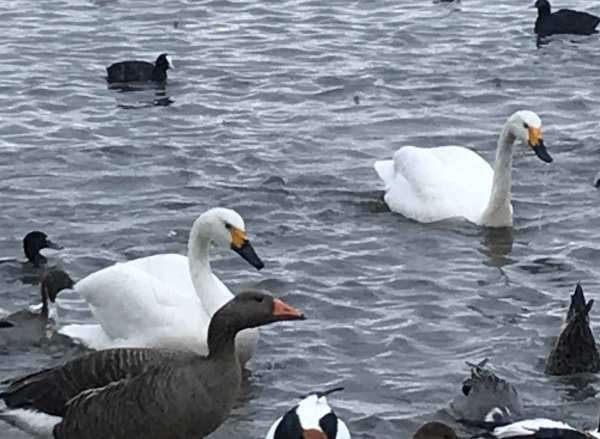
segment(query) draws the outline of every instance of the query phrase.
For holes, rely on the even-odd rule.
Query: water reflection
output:
[[[153,99],[141,100],[137,103],[133,104],[129,103],[119,103],[117,107],[125,109],[135,109],[148,108],[156,106],[161,106],[165,107],[171,105],[175,101],[169,96],[168,96],[164,87],[157,86],[155,91]],[[121,92],[126,92],[148,90],[148,88],[141,88],[127,84],[120,84],[119,87],[108,87],[112,89],[117,88]]]
[[[512,252],[513,243],[514,241],[512,228],[482,228],[482,247],[478,250],[489,258],[489,265],[500,269],[506,265],[514,263],[516,261],[509,257]]]
[[[581,374],[562,376],[556,378],[557,384],[561,385],[560,392],[562,399],[569,401],[579,401],[596,397],[597,391],[594,386],[600,380],[595,374],[587,373],[581,373]]]

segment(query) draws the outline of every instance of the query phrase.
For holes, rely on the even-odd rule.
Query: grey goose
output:
[[[221,307],[211,319],[208,337],[209,355],[205,356],[189,351],[174,351],[146,348],[127,348],[103,350],[84,355],[61,366],[48,369],[14,380],[0,395],[7,407],[0,414],[0,418],[30,433],[41,435],[51,431],[55,439],[129,439],[137,437],[147,439],[196,439],[205,437],[219,427],[229,414],[240,388],[242,369],[235,351],[235,334],[241,330],[268,324],[276,321],[305,319],[302,313],[263,291],[252,290],[242,292]]]

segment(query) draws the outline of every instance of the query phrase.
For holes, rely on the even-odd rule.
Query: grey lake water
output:
[[[234,207],[245,219],[249,236],[267,266],[259,273],[229,250],[213,250],[214,270],[234,292],[244,285],[262,285],[306,313],[308,320],[265,327],[237,408],[213,438],[262,438],[270,424],[306,392],[335,384],[346,388],[329,400],[357,438],[408,438],[424,420],[452,420],[447,407],[468,371],[465,362],[490,358],[497,372],[517,384],[528,415],[553,416],[581,425],[595,425],[600,407],[596,399],[600,383],[598,375],[556,378],[543,374],[543,361],[558,330],[570,294],[579,280],[591,299],[600,294],[600,194],[591,183],[600,166],[597,131],[600,118],[600,39],[596,37],[561,37],[538,49],[532,31],[536,13],[529,0],[464,0],[458,7],[418,0],[162,1],[23,0],[2,2],[0,28],[0,257],[22,257],[21,239],[29,230],[40,229],[66,248],[48,254],[50,264],[62,267],[76,279],[115,262],[161,252],[185,253],[188,229],[198,214],[213,206]],[[547,166],[523,147],[516,147],[513,175],[514,229],[488,230],[458,219],[422,225],[390,212],[382,201],[382,186],[372,167],[375,160],[390,157],[401,145],[432,146],[456,144],[471,147],[491,162],[500,130],[508,115],[519,109],[533,109],[543,118],[545,142],[555,161]],[[125,59],[152,59],[167,51],[176,63],[166,87],[126,91],[108,89],[104,79],[106,65]],[[0,264],[0,308],[13,311],[38,300],[36,272],[19,261]],[[0,356],[0,380],[58,362],[64,353],[58,349],[36,347]],[[93,322],[92,315],[76,303],[60,319]],[[597,3],[571,0],[566,6],[600,13]],[[2,423],[1,439],[26,437]],[[592,310],[592,327],[600,324],[600,308]]]

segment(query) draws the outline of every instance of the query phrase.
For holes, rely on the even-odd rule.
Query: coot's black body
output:
[[[145,82],[149,81],[158,82],[165,82],[167,79],[167,70],[173,66],[167,54],[160,54],[154,63],[143,61],[125,61],[113,64],[107,68],[107,81],[110,83],[137,82]]]
[[[566,9],[562,9],[553,13],[551,11],[551,6],[548,0],[537,0],[535,6],[538,10],[538,16],[536,20],[534,30],[538,37],[544,37],[557,34],[589,35],[597,32],[596,28],[600,22],[600,18],[591,14],[583,12]]]

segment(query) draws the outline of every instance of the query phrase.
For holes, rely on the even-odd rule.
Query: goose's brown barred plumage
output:
[[[15,380],[1,396],[9,408],[31,408],[62,417],[62,421],[55,425],[53,433],[56,439],[130,439],[136,437],[147,439],[196,439],[204,437],[216,429],[228,416],[241,385],[241,367],[235,351],[235,335],[242,330],[278,321],[304,319],[303,314],[279,300],[261,291],[244,291],[218,310],[211,320],[208,333],[209,356],[204,356],[191,352],[127,348],[99,351],[85,355],[56,368],[46,370]]]

